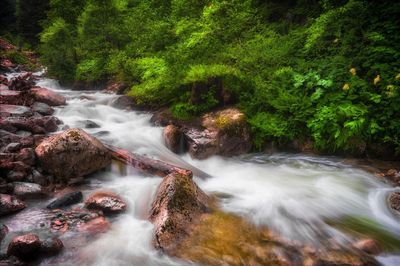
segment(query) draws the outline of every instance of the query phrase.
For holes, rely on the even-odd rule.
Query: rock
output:
[[[398,186],[400,186],[400,171],[398,171],[395,169],[390,169],[390,171],[389,169],[385,175],[386,178],[395,185]]]
[[[77,230],[85,232],[87,228],[85,228],[86,224],[90,228],[91,220],[95,221],[94,224],[98,224],[100,222],[95,220],[99,218],[104,218],[98,213],[87,210],[76,208],[76,209],[65,211],[59,211],[53,214],[55,215],[51,219],[50,225],[53,230],[59,231],[62,233],[68,230]],[[104,223],[107,223],[109,227],[108,220],[102,219]]]
[[[49,204],[47,206],[48,209],[55,209],[64,207],[78,203],[82,201],[83,197],[82,192],[78,191],[76,191],[74,192],[68,193],[56,199]]]
[[[22,147],[28,147],[33,145],[33,138],[31,137],[22,137],[7,131],[2,129],[0,129],[0,148],[3,147],[4,147],[10,143],[14,143],[13,142],[17,143],[21,143]]]
[[[184,150],[183,145],[183,134],[181,130],[177,127],[173,125],[169,125],[163,129],[163,136],[165,143],[166,147],[175,153],[178,153]]]
[[[111,192],[107,192],[99,191],[101,192],[96,192],[90,195],[89,197],[85,202],[85,204],[86,208],[94,210],[100,210],[104,212],[106,214],[111,214],[118,213],[122,212],[126,210],[126,204],[124,200],[119,196]]]
[[[8,59],[4,59],[0,58],[0,70],[7,72],[11,72],[16,66],[13,62]]]
[[[6,225],[2,224],[0,224],[0,245],[2,241],[8,233],[9,231],[8,227]]]
[[[117,82],[110,81],[107,85],[103,92],[106,93],[113,94],[111,93],[119,94],[123,94],[127,87],[125,84]]]
[[[204,159],[214,155],[218,154],[218,132],[216,131],[201,130],[194,128],[192,128],[184,132],[185,139],[187,143],[189,154],[194,158],[200,159]]]
[[[31,89],[34,85],[35,81],[35,77],[33,76],[31,72],[26,72],[10,80],[9,84],[9,88],[12,90],[21,91],[27,91]]]
[[[26,177],[31,174],[32,170],[31,167],[27,165],[22,162],[13,162],[11,165],[10,169],[13,169],[7,175],[7,180],[12,181],[21,181],[25,179],[25,177]]]
[[[19,105],[21,105],[21,92],[17,91],[9,90],[7,86],[3,85],[0,85],[0,104]]]
[[[157,126],[164,126],[164,127],[170,124],[176,125],[178,122],[176,118],[174,118],[172,112],[168,109],[163,109],[158,111],[153,114],[150,120],[150,122]]]
[[[21,201],[15,197],[8,195],[4,194],[0,194],[0,216],[8,215],[9,214],[20,211],[20,210],[25,209],[26,205]]]
[[[8,153],[13,153],[19,151],[19,150],[21,147],[21,143],[17,143],[13,142],[15,143],[10,143],[4,148],[3,152]]]
[[[174,249],[179,244],[181,240],[188,236],[191,228],[191,224],[202,214],[208,211],[208,207],[209,197],[193,182],[191,171],[183,171],[170,174],[164,177],[162,182],[159,186],[154,200],[152,204],[149,219],[155,226],[155,247],[168,253]]]
[[[32,173],[32,178],[31,182],[38,184],[42,186],[46,186],[50,184],[51,183],[48,177],[47,177],[38,171],[37,170],[33,170]]]
[[[400,212],[400,192],[393,192],[389,197],[389,201],[390,207],[394,210],[398,212]]]
[[[78,231],[92,234],[102,233],[107,231],[110,229],[111,225],[104,217],[100,216],[88,221],[87,222],[80,225],[78,229]]]
[[[14,188],[13,187],[11,183],[7,183],[3,184],[0,184],[0,194],[10,194],[12,193]]]
[[[20,130],[31,132],[34,134],[44,134],[48,132],[53,132],[58,130],[58,126],[61,122],[59,119],[53,116],[45,116],[43,117],[10,117],[3,119],[2,124],[4,125],[6,124]]]
[[[37,198],[42,197],[47,195],[41,185],[33,183],[21,182],[15,182],[13,183],[14,189],[14,194],[20,198],[25,198],[23,199],[30,198]]]
[[[33,115],[33,114],[30,108],[29,107],[17,105],[1,104],[0,107],[0,117],[4,118],[7,117],[29,117]]]
[[[226,108],[226,109],[213,113],[209,113],[203,116],[202,124],[205,128],[211,132],[217,131],[218,141],[218,150],[217,154],[225,156],[233,156],[243,154],[249,152],[251,148],[250,128],[248,127],[246,116],[239,110],[235,108]]]
[[[376,255],[380,254],[382,250],[381,249],[378,243],[373,239],[363,239],[353,244],[353,246],[357,249],[361,250],[367,253],[372,255]]]
[[[24,148],[19,151],[19,153],[15,156],[16,160],[16,161],[20,161],[27,165],[34,165],[35,163],[36,157],[34,151],[34,149],[30,148]]]
[[[80,122],[82,123],[82,124],[84,128],[92,129],[93,128],[101,128],[99,127],[101,126],[96,123],[90,120],[85,120]]]
[[[54,109],[49,106],[48,104],[40,102],[35,102],[31,107],[33,112],[36,112],[42,115],[48,116],[46,115],[52,115],[54,113]]]
[[[53,239],[49,239],[42,241],[41,242],[40,251],[42,254],[49,255],[55,255],[61,252],[64,247],[64,246],[61,240],[57,238],[51,238]]]
[[[24,259],[31,259],[35,257],[37,257],[41,247],[41,242],[38,236],[34,234],[25,234],[27,235],[18,236],[14,237],[11,241],[8,246],[7,253],[9,256],[13,255],[19,258]]]
[[[128,96],[123,95],[116,98],[111,102],[111,106],[115,108],[127,110],[129,110],[133,109],[136,105],[134,99]]]
[[[81,129],[70,129],[58,134],[54,135],[44,140],[36,147],[35,152],[40,164],[45,171],[53,175],[61,181],[66,181],[72,177],[83,176],[87,175],[111,165],[111,157],[108,151],[100,141],[91,136]]]
[[[31,91],[37,101],[40,102],[47,104],[51,106],[56,106],[65,105],[66,101],[65,97],[48,89],[39,87],[36,87],[31,89]]]
[[[14,256],[8,256],[4,255],[6,256],[0,257],[0,266],[29,266],[29,265],[21,261],[17,258]]]

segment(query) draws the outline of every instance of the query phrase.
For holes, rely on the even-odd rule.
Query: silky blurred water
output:
[[[333,238],[338,242],[349,242],[351,237],[327,224],[326,220],[337,220],[346,216],[370,219],[394,235],[400,236],[400,228],[399,219],[387,207],[387,196],[395,189],[379,181],[372,175],[364,171],[343,163],[339,159],[331,157],[317,157],[288,154],[254,154],[233,158],[222,158],[216,156],[206,160],[192,160],[189,155],[177,156],[164,147],[162,136],[162,128],[151,125],[150,114],[141,112],[129,112],[112,107],[113,102],[117,96],[91,91],[74,91],[61,88],[55,80],[41,79],[37,85],[57,90],[68,98],[68,106],[57,108],[56,115],[69,127],[83,127],[87,119],[95,122],[100,128],[84,129],[107,143],[138,153],[161,159],[192,169],[200,169],[210,175],[210,178],[194,178],[199,186],[208,193],[221,195],[221,206],[225,210],[242,216],[258,225],[266,225],[287,238],[307,243],[322,244],[321,240]],[[153,249],[151,243],[153,227],[146,219],[153,196],[161,179],[156,177],[143,177],[133,170],[121,175],[117,167],[113,167],[110,171],[100,174],[94,178],[90,189],[99,188],[113,190],[127,200],[129,207],[128,212],[115,218],[110,231],[102,235],[83,249],[78,256],[73,252],[66,257],[64,264],[97,265],[184,265],[184,262],[163,256]],[[400,265],[399,257],[388,254],[379,257],[380,262],[386,265]],[[56,261],[51,259],[43,261],[43,265],[50,265]]]

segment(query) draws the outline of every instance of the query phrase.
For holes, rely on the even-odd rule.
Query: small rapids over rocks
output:
[[[354,239],[345,228],[343,220],[348,218],[366,220],[396,237],[400,237],[400,218],[388,208],[387,199],[390,193],[397,190],[375,178],[372,174],[352,166],[337,158],[287,154],[252,154],[231,158],[224,158],[215,156],[205,160],[195,160],[186,155],[179,156],[172,153],[165,147],[162,137],[162,127],[156,127],[150,123],[151,114],[137,111],[127,111],[112,107],[115,100],[119,96],[92,91],[75,91],[60,87],[55,80],[42,78],[38,82],[38,86],[49,88],[62,94],[67,98],[68,105],[56,108],[55,115],[65,123],[59,127],[79,127],[108,144],[118,146],[133,152],[149,156],[193,170],[196,183],[206,192],[219,198],[223,210],[241,216],[258,226],[266,226],[286,238],[303,243],[323,246],[326,241],[333,239],[344,245],[351,243]],[[77,236],[70,232],[61,237],[66,249],[59,255],[42,261],[42,265],[192,265],[192,263],[162,255],[152,247],[153,225],[147,220],[151,202],[162,179],[154,176],[144,176],[135,170],[114,163],[110,169],[92,176],[82,190],[86,196],[96,189],[112,190],[126,200],[128,208],[127,212],[111,218],[111,229],[83,247]],[[11,230],[23,230],[17,221],[31,219],[30,227],[40,227],[36,223],[44,214],[39,212],[34,208],[29,208],[5,221]],[[385,265],[400,265],[400,257],[396,255],[384,254],[376,258]],[[49,203],[37,201],[38,206]],[[204,177],[205,172],[211,177]]]

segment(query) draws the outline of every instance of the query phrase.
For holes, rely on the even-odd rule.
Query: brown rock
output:
[[[38,102],[42,102],[51,106],[56,106],[65,105],[66,101],[65,97],[48,89],[39,87],[36,87],[31,89],[31,93],[33,94],[35,98]]]
[[[373,239],[364,239],[359,241],[352,245],[355,247],[355,248],[363,251],[367,253],[372,255],[376,255],[380,254],[382,250],[381,249],[378,243]]]
[[[20,211],[26,207],[25,203],[21,201],[15,197],[8,195],[4,194],[0,194],[0,216],[8,215],[9,214]]]
[[[204,159],[214,155],[218,154],[218,131],[201,130],[194,128],[192,128],[184,132],[185,138],[188,148],[189,154],[194,158],[200,159]]]
[[[389,203],[391,208],[396,211],[400,212],[400,192],[395,192],[391,194],[389,198]]]
[[[62,133],[54,135],[44,140],[36,147],[35,152],[40,164],[44,170],[58,178],[62,181],[65,181],[73,177],[84,176],[104,168],[111,164],[111,157],[108,151],[100,141],[91,136],[81,129],[68,129]]]
[[[126,88],[127,90],[127,86],[124,84],[123,83],[110,81],[107,85],[103,92],[106,93],[113,94],[111,93],[119,94],[123,94],[125,90]]]
[[[168,149],[169,149],[175,153],[180,153],[183,149],[183,134],[181,130],[177,127],[173,125],[169,125],[163,129],[163,137],[166,145]]]
[[[31,107],[33,112],[36,112],[42,115],[52,115],[54,113],[54,109],[49,106],[48,104],[39,102],[35,102]]]
[[[106,214],[120,213],[126,210],[126,204],[124,200],[119,196],[111,192],[107,192],[99,191],[101,192],[96,192],[90,195],[88,199],[85,201],[85,205],[88,209],[99,210],[103,211]]]
[[[31,259],[37,256],[39,251],[40,251],[41,245],[41,244],[40,240],[38,236],[34,234],[25,234],[27,235],[18,236],[13,238],[8,246],[7,253],[9,255],[13,255],[19,258],[24,259]]]
[[[207,195],[192,181],[192,171],[181,171],[165,176],[157,191],[155,199],[152,204],[149,220],[155,225],[155,246],[160,249],[168,253],[172,251],[177,246],[180,241],[189,235],[192,223],[202,214],[207,212],[209,199]]]
[[[15,157],[16,161],[20,161],[27,165],[34,165],[36,157],[33,149],[31,148],[24,148],[19,151],[19,152]]]
[[[34,85],[35,81],[35,77],[33,76],[31,72],[26,72],[12,79],[11,80],[9,83],[9,87],[11,90],[26,91],[30,90]]]

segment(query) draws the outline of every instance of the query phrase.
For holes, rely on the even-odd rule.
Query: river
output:
[[[193,169],[199,169],[211,176],[207,178],[195,177],[197,184],[206,192],[220,197],[221,205],[224,210],[241,216],[258,225],[265,225],[289,239],[320,245],[324,239],[333,238],[340,242],[346,243],[351,241],[351,236],[326,221],[337,221],[344,217],[359,217],[372,222],[395,236],[400,237],[400,219],[390,211],[387,205],[387,195],[396,189],[375,178],[372,174],[347,164],[341,158],[309,156],[296,154],[252,154],[231,158],[214,157],[204,160],[193,160],[187,155],[178,156],[169,151],[163,144],[161,127],[156,127],[150,123],[150,114],[144,112],[119,110],[111,106],[117,96],[94,91],[75,91],[60,87],[55,80],[42,78],[37,85],[52,89],[67,97],[68,105],[56,109],[55,115],[70,127],[84,127],[86,119],[95,122],[99,127],[85,130],[107,143],[135,152]],[[161,178],[142,175],[132,169],[121,170],[116,164],[108,170],[92,176],[83,191],[85,195],[98,188],[113,190],[126,199],[129,207],[127,212],[114,218],[111,229],[94,240],[88,245],[82,246],[76,236],[68,234],[61,237],[66,247],[62,255],[44,260],[40,265],[75,265],[187,265],[191,263],[163,256],[153,249],[151,244],[153,225],[146,220],[151,202]],[[377,258],[383,265],[400,265],[400,257],[395,254],[383,254]],[[13,217],[14,221],[34,214],[34,210],[30,209]],[[18,229],[18,225],[10,221],[12,230]],[[31,227],[37,226],[33,218]]]

